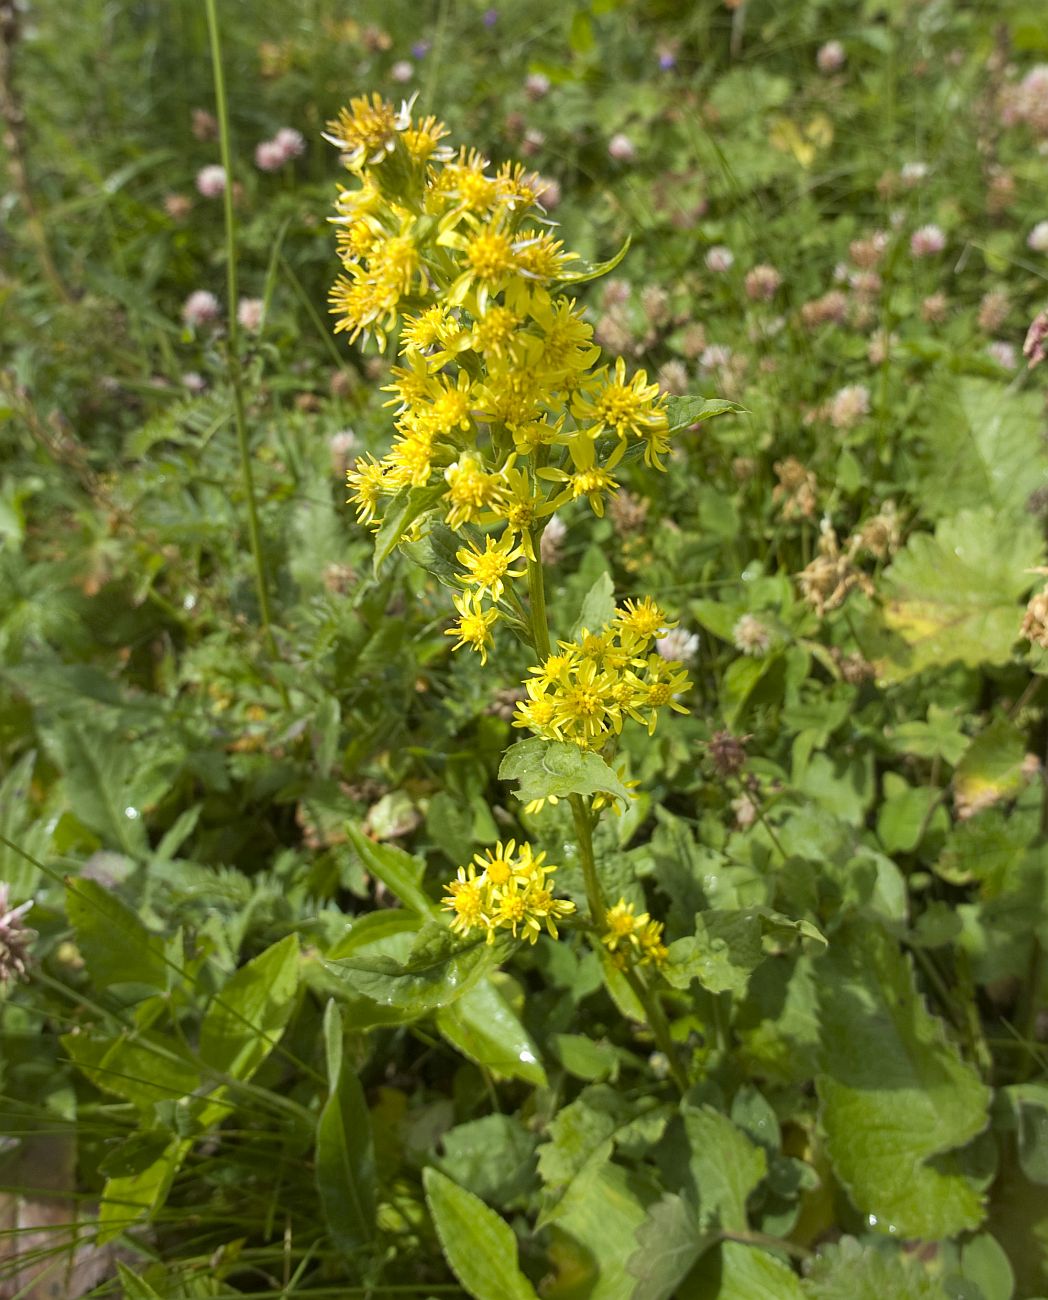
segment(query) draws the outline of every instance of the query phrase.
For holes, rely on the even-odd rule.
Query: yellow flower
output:
[[[632,633],[647,642],[669,629],[678,626],[676,621],[670,622],[665,613],[648,595],[638,602],[626,599],[625,608],[616,609],[615,622],[621,628]]]
[[[353,491],[348,501],[357,505],[357,521],[369,526],[375,522],[377,517],[377,507],[381,496],[387,491],[385,466],[371,458],[362,458],[357,459],[353,468],[347,471],[347,484]]]
[[[452,598],[459,617],[454,626],[446,631],[444,635],[455,636],[459,638],[451,649],[456,650],[466,645],[480,654],[482,665],[486,665],[488,648],[494,643],[491,630],[500,615],[494,606],[486,610],[482,607],[480,594],[468,591],[454,594]]]
[[[485,538],[485,549],[479,552],[471,543],[469,549],[459,550],[456,554],[457,561],[468,571],[458,579],[462,584],[477,587],[477,595],[488,595],[492,601],[499,601],[505,589],[505,579],[521,577],[525,571],[524,567],[516,570],[510,567],[514,562],[524,557],[523,549],[518,545],[514,547],[514,538],[508,531],[497,543],[490,537]]]
[[[369,100],[366,95],[351,99],[349,107],[341,110],[337,118],[327,123],[327,138],[344,152],[350,170],[358,170],[364,166],[376,164],[395,149],[397,133],[397,116],[392,105],[375,92]]]
[[[466,453],[443,472],[449,488],[444,498],[449,504],[446,522],[451,529],[459,529],[464,523],[477,521],[483,510],[498,501],[503,486],[499,476],[485,471],[482,458],[473,453]]]
[[[624,440],[629,433],[642,438],[649,429],[666,427],[667,422],[657,384],[648,384],[645,370],[640,370],[627,383],[624,358],[616,358],[614,380],[606,379],[594,397],[577,396],[572,408],[577,418],[593,421],[593,426],[589,431],[594,437],[609,429]]]
[[[465,935],[475,926],[487,929],[487,942],[493,942],[496,929],[503,928],[534,944],[544,927],[554,939],[558,936],[556,921],[575,912],[574,902],[554,898],[548,882],[558,868],[546,863],[544,853],[535,854],[530,844],[522,843],[518,851],[514,839],[476,856],[467,867],[459,867],[456,879],[444,886],[448,896],[441,902],[444,908],[455,913],[451,929]]]
[[[485,890],[481,882],[477,880],[474,869],[471,865],[468,869],[459,867],[456,878],[445,886],[448,896],[441,901],[441,906],[455,914],[450,929],[464,936],[474,927],[481,926],[493,931],[493,922],[486,912],[487,899]]]

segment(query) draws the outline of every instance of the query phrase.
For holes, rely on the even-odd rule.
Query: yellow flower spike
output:
[[[595,435],[610,429],[622,440],[632,433],[635,437],[643,437],[648,429],[666,427],[666,417],[663,408],[664,400],[656,383],[648,384],[646,371],[640,370],[627,382],[624,359],[620,357],[616,359],[614,380],[605,378],[603,384],[593,397],[579,396],[573,404],[572,410],[577,418],[593,422]]]
[[[446,521],[450,528],[457,530],[464,524],[499,516],[489,510],[486,516],[483,511],[499,501],[503,487],[500,476],[486,472],[482,458],[474,453],[465,453],[443,472],[449,490],[443,498],[449,505]]]
[[[484,885],[476,876],[472,866],[468,868],[459,868],[455,879],[444,886],[448,896],[441,900],[441,907],[454,913],[450,928],[464,937],[476,926],[488,929],[489,939],[493,938],[494,923],[487,913],[488,901]]]
[[[456,879],[445,886],[448,896],[441,905],[456,914],[450,928],[464,934],[476,926],[486,926],[488,942],[493,941],[495,929],[503,928],[534,944],[544,927],[554,939],[558,935],[556,921],[575,912],[575,903],[554,897],[548,882],[558,868],[546,862],[544,852],[535,853],[530,844],[522,843],[518,850],[515,840],[510,840],[476,855],[468,867],[459,867]]]
[[[395,149],[397,134],[397,115],[392,105],[376,92],[370,98],[363,96],[351,99],[349,106],[341,110],[337,118],[327,123],[328,130],[325,137],[343,151],[347,166],[354,171],[376,164]]]
[[[386,467],[372,457],[366,458],[357,459],[353,468],[347,471],[347,484],[351,490],[349,502],[356,505],[358,522],[367,526],[378,526],[377,506],[381,497],[387,492]]]
[[[478,596],[486,595],[493,601],[500,600],[505,589],[505,580],[523,576],[525,568],[515,569],[509,567],[516,561],[525,558],[521,545],[514,546],[514,537],[508,532],[497,542],[490,537],[485,538],[485,549],[479,552],[473,545],[456,553],[456,558],[467,572],[457,578],[461,584],[476,587]]]
[[[453,627],[446,630],[445,635],[459,637],[452,649],[457,650],[466,645],[480,654],[482,665],[486,665],[488,650],[493,644],[492,628],[499,618],[498,610],[493,606],[486,610],[482,608],[481,597],[476,593],[468,591],[453,596],[453,603],[460,616]]]

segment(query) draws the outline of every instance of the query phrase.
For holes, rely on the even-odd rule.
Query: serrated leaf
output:
[[[441,1169],[457,1183],[490,1204],[504,1206],[528,1196],[537,1182],[536,1161],[537,1136],[529,1130],[518,1116],[496,1113],[454,1127],[443,1135]]]
[[[453,1003],[440,1009],[436,1018],[437,1027],[447,1040],[468,1058],[504,1077],[521,1079],[535,1086],[547,1086],[547,1079],[536,1045],[505,998],[490,979],[483,979]]]
[[[945,1154],[967,1143],[986,1126],[989,1092],[960,1056],[918,998],[909,961],[886,931],[870,923],[854,923],[836,931],[828,954],[818,963],[822,1072],[817,1080],[822,1122],[833,1167],[859,1211],[881,1230],[935,1241],[977,1227],[984,1216],[980,1194],[945,1160]]]
[[[424,862],[396,846],[371,840],[354,823],[346,822],[347,837],[368,872],[383,883],[405,906],[424,916],[435,914],[439,909],[421,886],[425,870]]]
[[[552,795],[563,797],[573,794],[587,795],[606,793],[620,798],[628,805],[630,798],[629,792],[617,774],[597,755],[568,742],[548,741],[536,737],[516,743],[506,751],[499,769],[499,779],[519,781],[518,798],[525,803]]]
[[[434,506],[447,489],[442,485],[402,488],[392,497],[385,509],[380,526],[375,537],[373,564],[373,572],[377,575],[382,565],[415,521]]]
[[[474,1300],[538,1300],[534,1289],[519,1268],[517,1242],[511,1227],[482,1201],[433,1167],[423,1170],[423,1180],[427,1202],[445,1257],[459,1281]]]
[[[1048,466],[1043,437],[1043,404],[1038,392],[1016,390],[991,380],[972,377],[943,377],[928,390],[927,425],[921,432],[924,449],[917,493],[923,512],[933,517],[945,516],[990,504],[1000,518],[1022,521],[1028,497],[1048,481]]]
[[[142,993],[166,991],[169,981],[169,971],[162,937],[149,932],[134,911],[98,882],[90,879],[69,877],[66,882],[65,901],[67,914],[76,934],[77,942],[95,984],[100,988],[119,986],[138,987]]]
[[[630,1300],[673,1300],[678,1287],[700,1257],[718,1241],[718,1233],[704,1230],[696,1209],[678,1195],[667,1193],[648,1211],[648,1217],[636,1232],[637,1249],[627,1262],[627,1272],[637,1280]]]
[[[241,1081],[249,1080],[278,1042],[294,1008],[298,982],[299,949],[297,936],[289,935],[237,970],[212,999],[204,1016],[200,1036],[200,1055],[204,1062],[215,1071]]]
[[[948,1300],[948,1294],[937,1280],[929,1279],[916,1262],[904,1259],[894,1245],[861,1244],[853,1238],[846,1237],[838,1244],[829,1244],[821,1248],[819,1254],[812,1262],[803,1286],[804,1295],[814,1300]]]
[[[376,1211],[376,1182],[374,1149],[370,1115],[359,1079],[343,1053],[341,1026],[336,1005],[329,1001],[325,1014],[325,1029],[328,1042],[328,1078],[329,1094],[317,1121],[315,1166],[317,1189],[332,1240],[343,1253],[350,1255],[373,1239]]]
[[[1021,611],[1018,602],[1034,582],[1029,571],[1040,563],[1044,547],[1035,522],[998,519],[988,507],[940,520],[934,535],[915,533],[883,577],[886,624],[901,636],[909,651],[889,652],[890,658],[877,665],[888,677],[903,678],[931,666],[938,667],[958,661],[971,667],[1008,662],[1020,629]]]
[[[143,804],[157,794],[140,770],[140,759],[123,738],[103,732],[95,732],[89,736],[79,724],[56,724],[49,734],[49,745],[54,751],[62,771],[64,784],[71,806],[79,819],[98,834],[109,847],[116,847],[133,857],[143,857],[149,846],[142,815]]]

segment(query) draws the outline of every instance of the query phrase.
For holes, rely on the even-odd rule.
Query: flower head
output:
[[[9,902],[9,885],[5,882],[0,882],[0,987],[16,979],[23,979],[27,977],[29,965],[29,950],[36,934],[24,924],[24,918],[33,905],[32,899],[12,908]]]

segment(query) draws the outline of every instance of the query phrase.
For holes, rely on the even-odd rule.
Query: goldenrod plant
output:
[[[664,473],[673,435],[727,409],[731,403],[669,400],[641,368],[630,374],[622,356],[607,364],[572,290],[612,269],[626,252],[594,267],[563,246],[542,204],[542,181],[517,161],[495,166],[476,149],[450,146],[445,124],[374,95],[354,98],[326,128],[354,182],[340,189],[333,218],[342,268],[329,297],[338,332],[397,350],[389,390],[396,438],[384,458],[360,457],[347,475],[359,521],[377,533],[377,559],[401,541],[419,542],[438,524],[453,536],[453,648],[475,651],[486,666],[499,626],[507,625],[530,644],[538,660],[530,671],[512,724],[533,733],[502,766],[505,776],[524,758],[532,769],[556,764],[556,786],[531,788],[530,808],[566,796],[571,803],[594,940],[630,984],[681,1087],[687,1086],[655,992],[639,968],[665,962],[661,924],[620,899],[609,911],[593,849],[593,830],[601,809],[626,803],[633,794],[612,764],[621,728],[632,721],[654,732],[660,710],[688,711],[681,700],[692,686],[682,663],[655,653],[654,642],[676,625],[649,594],[610,608],[606,620],[571,639],[556,639],[548,622],[540,539],[553,512],[583,498],[598,517],[620,487],[614,473],[627,457],[642,456],[645,466]],[[490,944],[499,928],[531,941],[576,910],[551,892],[556,866],[513,840],[460,868],[443,902],[459,935],[483,929]]]

